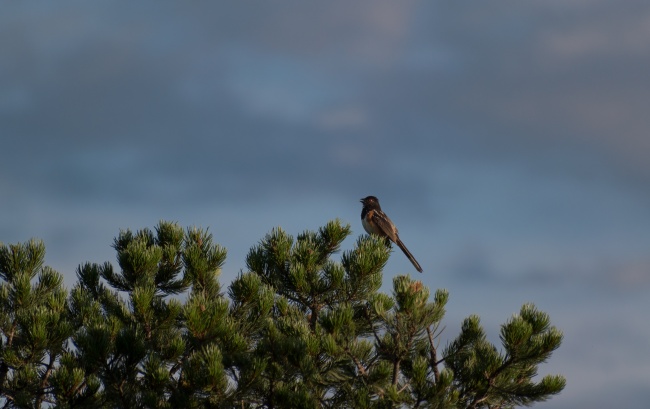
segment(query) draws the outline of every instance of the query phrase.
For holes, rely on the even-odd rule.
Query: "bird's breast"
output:
[[[374,216],[374,210],[369,210],[364,216],[366,217],[362,217],[362,224],[364,228],[367,233],[372,234],[383,235],[383,233],[380,228],[376,224],[372,222],[372,220]]]

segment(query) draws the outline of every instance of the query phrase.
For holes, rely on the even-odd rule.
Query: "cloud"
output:
[[[336,133],[350,131],[345,139],[348,146],[363,145],[364,158],[378,158],[385,162],[397,154],[406,158],[427,153],[434,161],[462,160],[471,165],[479,155],[483,160],[508,161],[514,169],[537,162],[544,173],[556,165],[572,175],[575,155],[585,155],[588,168],[597,172],[599,160],[609,161],[618,183],[645,183],[650,173],[642,156],[647,144],[643,131],[649,127],[640,111],[646,94],[600,72],[593,60],[576,56],[569,72],[558,46],[564,32],[596,32],[600,19],[562,20],[549,6],[494,8],[482,6],[437,6],[381,2],[373,7],[333,5],[313,6],[300,5],[291,11],[263,6],[248,15],[244,24],[236,24],[211,10],[161,8],[153,18],[126,18],[113,8],[66,7],[42,13],[22,7],[17,22],[6,26],[5,33],[12,38],[22,38],[27,47],[11,47],[6,58],[13,83],[21,84],[5,92],[5,131],[20,140],[46,134],[62,144],[93,148],[118,143],[138,145],[137,152],[154,143],[173,149],[181,138],[186,145],[208,150],[220,145],[228,158],[239,157],[253,142],[285,140],[286,153],[299,152],[296,134],[303,140],[327,139],[338,142]],[[622,27],[630,19],[640,28],[643,17],[619,10],[609,27]],[[22,28],[38,20],[42,29],[31,32]],[[581,13],[579,7],[562,6],[572,17]],[[232,7],[231,16],[243,17],[244,8]],[[604,16],[612,4],[599,3]],[[556,31],[549,28],[550,22],[560,24]],[[574,150],[564,158],[557,153]],[[436,24],[427,24],[425,17],[431,17]],[[337,146],[323,151],[342,151]]]

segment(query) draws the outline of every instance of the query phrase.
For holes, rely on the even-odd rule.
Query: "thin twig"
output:
[[[430,327],[427,327],[426,329],[430,344],[430,363],[434,376],[435,382],[438,383],[440,375],[438,366],[437,361],[437,351],[436,347],[434,343],[434,336],[432,331]]]

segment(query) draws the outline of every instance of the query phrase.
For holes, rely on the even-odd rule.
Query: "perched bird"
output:
[[[373,196],[368,196],[360,200],[363,205],[361,216],[363,226],[366,232],[370,234],[374,234],[387,238],[398,245],[411,262],[418,272],[422,273],[422,268],[400,239],[398,234],[398,230],[390,219],[381,209],[378,199]]]

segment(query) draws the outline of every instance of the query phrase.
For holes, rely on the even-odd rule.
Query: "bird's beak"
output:
[[[364,201],[363,197],[361,200],[360,198],[360,202],[363,203]]]

